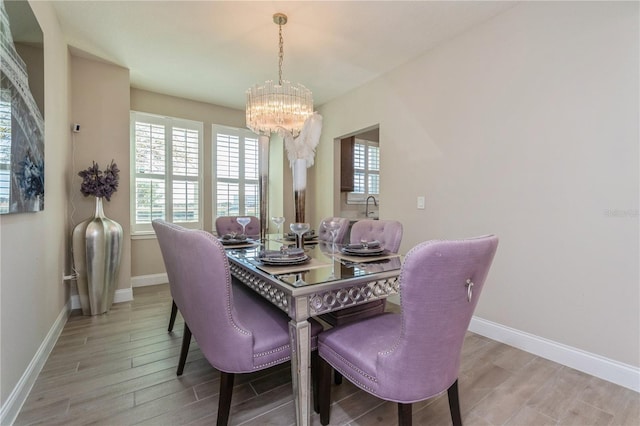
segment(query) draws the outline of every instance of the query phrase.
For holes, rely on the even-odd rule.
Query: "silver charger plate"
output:
[[[342,251],[343,253],[348,255],[363,256],[372,256],[381,255],[385,253],[385,249],[381,248],[353,249],[347,248],[343,248]]]
[[[305,253],[305,255],[298,257],[283,257],[281,258],[275,257],[257,258],[261,263],[265,265],[276,266],[285,266],[296,265],[304,263],[308,261],[309,257]]]

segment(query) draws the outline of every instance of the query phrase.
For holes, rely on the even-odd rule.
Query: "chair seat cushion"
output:
[[[279,364],[290,360],[291,353],[289,331],[289,323],[290,319],[287,314],[267,301],[243,284],[233,280],[233,301],[237,321],[242,328],[253,335],[253,364],[256,369]],[[312,341],[312,349],[317,349],[317,336],[322,331],[322,327],[316,320],[310,320]]]
[[[330,363],[339,372],[357,386],[376,395],[379,384],[378,380],[376,362],[378,353],[391,349],[398,339],[401,329],[401,315],[392,313],[384,313],[364,321],[359,321],[328,330],[320,334],[318,341],[319,355]]]

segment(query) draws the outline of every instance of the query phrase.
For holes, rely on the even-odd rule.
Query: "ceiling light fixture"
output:
[[[312,92],[301,84],[290,82],[282,79],[283,51],[283,45],[282,26],[287,23],[287,15],[277,12],[273,17],[273,22],[279,26],[279,64],[278,68],[279,74],[278,84],[274,84],[273,80],[266,81],[264,85],[257,85],[247,90],[246,119],[246,126],[256,133],[269,135],[279,128],[283,128],[297,136],[302,128],[306,119],[313,114],[313,101]]]

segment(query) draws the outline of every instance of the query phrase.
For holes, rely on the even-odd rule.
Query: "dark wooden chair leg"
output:
[[[217,426],[225,426],[228,424],[234,381],[235,375],[232,373],[219,372],[221,373],[219,399],[218,405]]]
[[[319,405],[320,421],[323,426],[329,425],[330,420],[330,411],[331,389],[331,379],[332,367],[325,360],[318,356],[319,362]]]
[[[178,309],[176,303],[175,305],[175,301],[172,301],[172,305],[170,319],[168,328],[168,332],[172,332],[176,318]]]
[[[458,390],[458,382],[457,380],[447,389],[450,410],[453,426],[462,426],[461,414],[460,410]]]
[[[184,367],[186,363],[186,360],[190,345],[191,338],[192,334],[185,321],[184,327],[183,338],[181,350],[177,372],[177,375],[180,376],[183,374]]]
[[[319,367],[320,369],[318,351],[316,350],[311,352],[311,364],[312,386],[313,398],[314,410],[316,413],[320,413],[319,402],[319,388],[320,374]]]
[[[399,426],[412,426],[412,403],[406,404],[402,403],[398,403],[398,422]]]
[[[338,385],[342,384],[343,376],[338,371],[334,371],[334,382],[337,386]]]

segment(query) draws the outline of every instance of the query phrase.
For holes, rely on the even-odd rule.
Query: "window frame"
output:
[[[368,180],[370,175],[378,175],[378,187],[380,182],[380,149],[379,142],[356,138],[354,142],[353,174],[354,184],[354,190],[356,186],[355,181],[358,172],[364,172],[365,192],[361,193],[352,191],[347,193],[347,204],[365,204],[367,198],[371,195],[373,195],[379,203],[380,198],[379,189],[377,193],[370,193],[369,190]],[[355,153],[356,145],[362,145],[365,147],[364,162],[365,166],[364,169],[358,168],[355,165],[356,157]],[[369,170],[369,147],[375,147],[378,151],[378,170]]]
[[[175,223],[187,228],[196,229],[203,229],[204,180],[203,157],[204,124],[202,122],[131,110],[130,115],[130,165],[131,169],[130,186],[130,199],[131,205],[130,212],[131,234],[141,236],[154,234],[151,222],[136,224],[136,178],[145,178],[164,179],[165,189],[164,218],[167,222]],[[165,174],[153,173],[138,173],[136,165],[136,122],[143,122],[163,126],[165,130],[164,138],[165,142]],[[174,175],[172,150],[173,146],[173,128],[181,128],[198,131],[198,172],[196,176]],[[197,221],[173,221],[173,184],[175,180],[196,182],[198,187],[198,217]]]
[[[212,124],[212,136],[211,140],[212,148],[212,210],[212,224],[218,217],[228,215],[218,213],[218,182],[237,183],[238,185],[239,209],[238,216],[246,215],[259,216],[260,197],[259,186],[260,174],[259,176],[260,152],[257,134],[247,129],[216,124]],[[237,137],[239,141],[238,148],[239,163],[238,178],[218,178],[218,171],[217,162],[218,154],[218,134],[222,134]],[[255,157],[256,159],[256,179],[247,179],[245,174],[246,152],[245,147],[246,143],[246,139],[255,139],[256,145]],[[246,196],[245,191],[247,184],[255,184],[256,192],[256,203],[257,211],[254,213],[247,213],[245,207]]]

